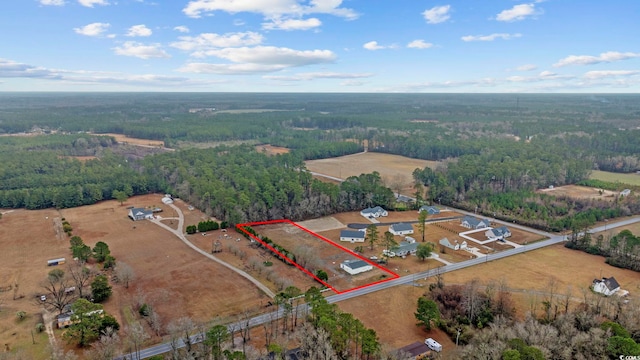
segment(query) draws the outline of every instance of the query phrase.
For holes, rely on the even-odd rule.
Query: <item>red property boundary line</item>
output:
[[[235,228],[258,242],[275,254],[286,260],[289,263],[305,273],[337,294],[342,294],[388,281],[399,278],[399,275],[377,264],[345,247],[307,229],[287,219],[280,220],[275,220],[237,224]],[[285,256],[273,247],[265,242],[261,239],[245,230],[244,227],[278,224],[282,224],[283,223],[292,225],[308,233],[313,236],[322,240],[329,244],[342,250],[359,259],[364,261],[373,266],[391,275],[391,277],[353,288],[341,291],[337,290],[331,285],[320,279],[314,274],[307,270],[288,257]]]

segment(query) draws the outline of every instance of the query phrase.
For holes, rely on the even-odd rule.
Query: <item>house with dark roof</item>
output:
[[[503,240],[511,236],[511,232],[510,231],[506,226],[501,226],[503,227],[489,229],[485,232],[485,236],[490,240]]]
[[[369,271],[373,269],[372,265],[362,260],[346,260],[340,264],[340,267],[351,275],[355,275],[364,272]]]
[[[389,228],[389,232],[390,232],[395,235],[402,235],[413,234],[414,230],[412,224],[406,223],[394,223],[396,224],[392,224]]]
[[[484,228],[489,227],[490,223],[488,219],[479,219],[472,216],[466,215],[461,221],[461,226],[471,229],[480,229]]]
[[[368,218],[373,218],[384,217],[388,216],[388,212],[380,206],[375,206],[377,207],[363,209],[360,213],[363,217]]]
[[[415,240],[415,239],[410,237],[406,237],[404,241],[400,242],[397,247],[392,248],[394,255],[402,257],[402,256],[415,255],[415,252],[416,254],[418,244]]]
[[[440,214],[438,213],[440,213],[440,209],[439,209],[435,206],[430,206],[424,205],[419,208],[418,213],[425,211],[430,215]]]
[[[131,208],[128,215],[131,219],[135,221],[148,219],[152,219],[154,218],[152,210],[148,210],[143,208]]]
[[[341,230],[340,235],[340,241],[350,242],[353,243],[360,242],[364,242],[365,240],[365,231],[351,230]]]
[[[594,292],[600,293],[606,296],[612,295],[620,290],[620,286],[614,277],[609,277],[611,278],[594,279],[592,284],[592,288]]]

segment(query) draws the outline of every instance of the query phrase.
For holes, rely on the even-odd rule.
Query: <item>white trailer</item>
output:
[[[431,349],[432,350],[437,352],[441,352],[442,350],[442,345],[433,339],[431,338],[427,338],[425,341],[425,345]]]

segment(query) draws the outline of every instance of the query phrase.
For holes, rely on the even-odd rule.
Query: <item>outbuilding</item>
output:
[[[346,260],[340,264],[340,267],[351,275],[355,275],[364,272],[372,270],[373,266],[363,260]]]

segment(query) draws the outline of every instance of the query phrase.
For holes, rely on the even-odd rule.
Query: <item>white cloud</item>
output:
[[[410,42],[407,46],[408,48],[423,49],[431,48],[433,45],[432,43],[428,43],[423,40],[419,39],[420,40],[415,40]]]
[[[335,54],[328,50],[307,50],[301,51],[288,48],[267,46],[228,48],[210,51],[209,55],[215,56],[221,58],[237,63],[247,63],[269,65],[276,65],[299,66],[322,63],[326,63],[333,62],[336,58]]]
[[[193,87],[210,85],[224,82],[219,80],[194,80],[184,77],[180,77],[150,74],[128,74],[107,72],[85,71],[83,70],[75,71],[55,69],[48,69],[4,59],[0,59],[0,78],[18,78],[41,79],[70,83],[77,85],[112,84],[119,84],[123,85],[148,87],[185,86]]]
[[[61,6],[65,5],[65,1],[63,0],[40,0],[40,4],[42,5],[51,6]]]
[[[78,3],[83,6],[88,7],[94,7],[94,5],[99,5],[104,6],[109,5],[109,2],[106,0],[78,0]]]
[[[635,75],[640,74],[640,71],[636,70],[603,70],[599,71],[590,71],[584,74],[584,77],[588,79],[598,79],[615,77],[619,77]]]
[[[375,75],[371,73],[347,73],[325,72],[310,72],[306,73],[299,73],[291,76],[271,75],[267,75],[262,77],[270,80],[285,81],[308,81],[316,79],[352,79],[367,78]]]
[[[245,25],[245,22],[243,20],[239,19],[234,19],[233,24],[233,25],[237,26],[241,26]]]
[[[142,24],[140,25],[135,25],[129,28],[127,33],[126,36],[131,37],[147,37],[152,35],[152,30],[146,27],[146,26]]]
[[[521,4],[513,6],[511,9],[504,10],[496,15],[496,20],[506,22],[511,22],[523,20],[527,18],[542,14],[542,10],[535,8],[535,4],[531,3],[526,4]]]
[[[558,62],[553,65],[555,67],[560,67],[572,65],[589,65],[601,63],[608,63],[616,61],[631,59],[640,57],[640,53],[626,52],[624,53],[612,51],[602,53],[598,56],[582,55],[577,56],[575,55],[571,55],[558,61]]]
[[[266,22],[262,24],[263,29],[270,30],[307,30],[315,28],[320,27],[322,23],[319,19],[315,18],[311,18],[307,19],[288,19],[284,20],[280,19],[274,19],[269,22]]]
[[[568,75],[562,75],[546,70],[541,72],[536,76],[511,76],[504,79],[509,82],[523,83],[540,82],[544,81],[561,80],[567,80],[574,79],[576,76]]]
[[[378,44],[377,41],[372,41],[365,43],[362,47],[366,49],[372,51],[379,50],[387,48]]]
[[[285,69],[287,65],[273,65],[251,64],[222,64],[200,63],[190,63],[176,70],[180,72],[190,73],[211,74],[234,75],[242,75],[262,73],[273,72]]]
[[[296,50],[292,49],[267,46],[228,48],[207,51],[207,55],[213,56],[230,61],[231,64],[194,63],[190,63],[177,70],[183,72],[207,73],[226,74],[244,74],[274,72],[288,68],[315,64],[328,63],[335,61],[336,55],[332,52],[328,50]]]
[[[300,16],[317,13],[320,14],[329,14],[350,19],[354,19],[359,16],[354,10],[341,7],[343,0],[310,0],[308,5],[304,4],[308,1],[296,0],[192,0],[183,8],[183,12],[189,17],[198,18],[204,14],[219,11],[223,11],[233,14],[241,12],[249,12],[261,14],[270,19],[282,16]]]
[[[361,86],[365,84],[366,83],[361,81],[355,80],[347,80],[340,83],[341,86]]]
[[[190,31],[190,29],[188,27],[184,26],[177,26],[172,29],[174,30],[183,33],[189,33]]]
[[[537,68],[537,66],[533,64],[527,64],[516,67],[516,70],[521,71],[529,71],[536,70]]]
[[[147,45],[140,43],[132,41],[127,41],[120,46],[113,48],[114,52],[118,55],[129,56],[135,57],[143,59],[158,58],[168,58],[171,56],[162,49],[160,44],[153,44]]]
[[[422,14],[427,22],[427,23],[432,24],[436,24],[441,23],[447,21],[450,17],[449,11],[451,10],[451,5],[444,5],[442,6],[436,6],[430,9],[425,10]]]
[[[103,23],[95,22],[97,23],[92,23],[79,28],[74,28],[74,31],[78,34],[89,36],[99,36],[106,32],[111,25],[108,23]]]
[[[213,49],[222,48],[259,45],[263,41],[263,37],[261,34],[254,32],[240,32],[236,33],[228,33],[224,34],[208,33],[204,33],[197,36],[185,36],[179,37],[179,41],[171,43],[170,45],[175,48],[186,51],[191,51],[193,56],[207,56],[206,52]]]
[[[473,35],[463,36],[461,39],[466,42],[479,41],[493,41],[499,39],[507,40],[521,37],[522,35],[518,33],[513,34],[503,33],[496,33],[488,35]]]

